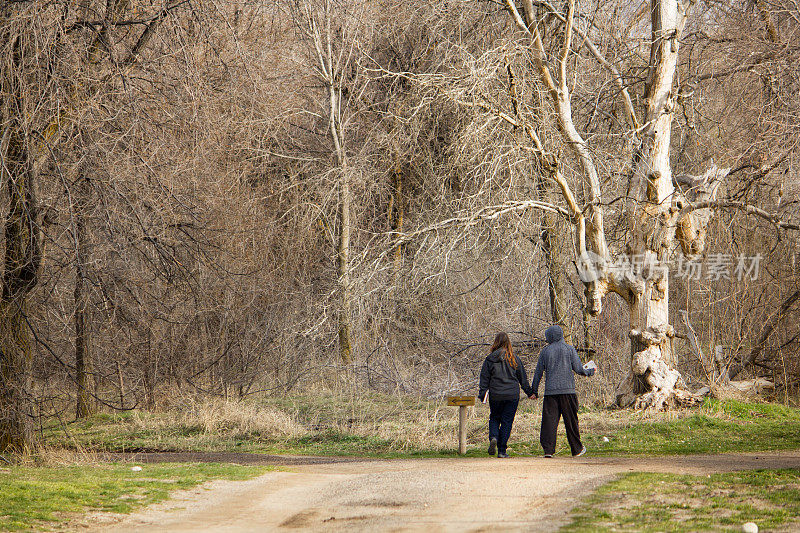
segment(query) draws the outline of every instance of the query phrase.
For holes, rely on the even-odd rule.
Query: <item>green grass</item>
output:
[[[638,456],[769,451],[800,449],[800,410],[782,405],[707,399],[699,409],[675,413],[643,414],[630,411],[607,412],[588,410],[580,413],[582,440],[593,456],[623,455]],[[534,439],[521,437],[514,446],[515,451],[525,454],[540,454],[537,431]],[[559,432],[557,454],[568,455],[569,451],[562,427]]]
[[[99,465],[59,467],[31,467],[15,466],[0,469],[0,531],[12,531],[50,529],[90,511],[98,511],[114,513],[128,513],[137,508],[164,500],[168,497],[171,491],[190,488],[211,479],[244,480],[265,472],[269,467],[251,467],[217,464],[188,464],[142,465],[142,471],[133,472],[130,464]]]
[[[351,455],[377,457],[436,457],[456,455],[457,409],[446,407],[439,401],[374,394],[350,398],[321,395],[262,399],[241,404],[195,404],[161,413],[138,411],[115,414],[102,414],[68,425],[65,432],[61,426],[53,425],[46,432],[46,443],[56,446],[102,451],[232,451],[308,455]],[[780,405],[709,399],[699,409],[662,413],[644,413],[626,410],[584,409],[580,414],[582,437],[592,455],[656,455],[739,452],[800,449],[800,410]],[[538,441],[541,404],[526,400],[520,403],[510,444],[513,455],[540,455],[541,449]],[[488,408],[480,405],[468,422],[468,456],[485,456]],[[558,440],[557,454],[569,454],[562,426]]]
[[[651,455],[767,451],[794,449],[800,448],[800,410],[780,405],[748,403],[732,400],[719,401],[708,399],[698,412],[681,419],[638,424],[623,429],[612,436],[609,443],[602,442],[602,436],[595,434],[586,435],[588,444],[599,454]]]
[[[567,532],[642,531],[741,531],[742,523],[755,522],[763,531],[785,526],[797,527],[800,514],[800,470],[760,470],[699,476],[649,473],[629,473],[603,486],[578,509],[574,511],[572,523],[561,530]]]

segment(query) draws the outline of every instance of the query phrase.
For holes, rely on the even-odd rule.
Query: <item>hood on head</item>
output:
[[[545,332],[545,337],[547,342],[551,344],[552,343],[559,341],[563,339],[563,331],[561,327],[557,325],[549,326]]]

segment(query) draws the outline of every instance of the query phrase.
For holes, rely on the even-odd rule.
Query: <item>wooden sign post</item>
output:
[[[462,455],[466,454],[466,418],[467,406],[475,406],[475,396],[451,396],[447,398],[447,406],[459,406],[459,454]]]

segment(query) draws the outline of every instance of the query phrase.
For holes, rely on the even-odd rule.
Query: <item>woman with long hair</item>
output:
[[[505,332],[501,332],[496,335],[489,354],[486,358],[481,369],[478,398],[485,403],[487,393],[490,408],[489,431],[489,443],[488,454],[503,458],[507,457],[507,445],[516,412],[518,407],[521,387],[529,398],[534,393],[528,382],[524,366],[517,356],[513,354],[513,350],[508,336]]]

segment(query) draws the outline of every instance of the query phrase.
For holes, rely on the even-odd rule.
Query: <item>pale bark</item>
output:
[[[525,124],[525,131],[533,142],[535,149],[552,178],[556,183],[569,207],[572,221],[576,232],[577,256],[586,258],[588,251],[605,260],[609,259],[603,224],[602,199],[599,175],[586,142],[579,133],[574,125],[567,74],[567,62],[571,47],[575,1],[569,0],[568,12],[564,20],[565,26],[563,47],[557,63],[557,78],[554,77],[547,63],[547,57],[538,25],[534,23],[526,24],[513,2],[506,0],[506,7],[518,28],[530,37],[534,61],[557,113],[557,126],[562,136],[581,164],[588,198],[585,209],[580,208],[572,190],[561,172],[561,163],[553,155],[546,152],[534,130],[529,124]],[[608,289],[606,280],[595,280],[586,283],[587,305],[593,315],[602,311],[602,297]],[[526,4],[525,11],[529,9]]]
[[[552,322],[561,326],[566,341],[571,342],[572,331],[568,324],[568,312],[566,299],[567,287],[567,278],[566,267],[568,260],[568,246],[562,234],[563,219],[557,212],[545,209],[543,218],[544,228],[541,234],[542,244],[547,270],[548,291],[550,306],[550,313]],[[506,68],[509,80],[509,94],[514,114],[514,120],[524,125],[524,131],[529,132],[533,131],[532,127],[520,112],[519,99],[516,83],[516,77],[510,64]],[[552,202],[552,196],[559,193],[551,190],[555,188],[553,182],[539,179],[535,184],[540,196],[548,202]],[[525,3],[526,19],[532,10],[531,4]]]
[[[341,102],[342,94],[340,69],[345,67],[341,57],[335,57],[331,20],[334,15],[331,4],[327,1],[323,3],[321,21],[317,16],[310,5],[303,5],[307,26],[303,29],[312,41],[317,61],[316,67],[326,89],[328,101],[327,110],[328,128],[333,148],[333,155],[336,161],[339,178],[339,232],[337,238],[337,266],[339,293],[339,303],[337,311],[339,356],[346,365],[352,362],[351,332],[351,312],[352,300],[350,280],[351,196],[350,179],[344,140],[344,127],[341,116]],[[319,27],[324,23],[324,28]]]
[[[390,214],[393,218],[392,229],[396,232],[403,233],[405,214],[405,204],[403,186],[403,168],[398,162],[393,173],[394,181],[394,191],[393,200],[390,204]],[[403,248],[403,244],[398,244],[395,249],[394,256],[394,286],[396,287],[399,281],[400,272],[402,267]],[[394,207],[394,214],[392,215],[392,203]]]
[[[630,306],[631,371],[618,390],[617,399],[619,405],[661,409],[674,401],[692,401],[692,396],[685,391],[676,393],[683,383],[677,370],[673,344],[674,330],[669,321],[668,274],[665,265],[674,246],[677,226],[681,228],[682,245],[685,249],[702,251],[709,212],[683,213],[682,195],[675,193],[670,162],[670,146],[674,99],[673,87],[678,59],[679,42],[689,4],[673,0],[652,0],[650,68],[646,84],[644,120],[638,121],[626,90],[622,94],[628,122],[639,136],[639,144],[634,152],[629,197],[626,207],[630,234],[625,253],[642,261],[646,266],[625,272],[611,271],[606,265],[612,259],[605,240],[599,175],[590,150],[573,122],[566,64],[572,49],[575,1],[568,0],[566,15],[556,15],[564,24],[564,39],[555,69],[551,71],[531,2],[524,2],[522,15],[511,0],[506,0],[505,5],[517,27],[530,38],[534,61],[556,111],[558,128],[565,142],[581,165],[587,199],[584,207],[578,207],[573,193],[558,171],[552,174],[570,208],[577,235],[577,254],[583,265],[591,266],[591,272],[584,277],[588,313],[595,315],[602,311],[602,297],[609,292],[617,292]],[[621,77],[611,63],[606,61],[584,33],[576,32],[589,46],[590,52],[611,75],[615,84],[622,85]],[[707,195],[714,199],[715,185]],[[557,169],[561,164],[556,160],[553,166]],[[540,142],[535,148],[543,152]]]
[[[643,257],[646,264],[665,265],[672,250],[678,221],[674,204],[678,200],[673,183],[670,159],[670,147],[674,100],[673,87],[678,59],[679,41],[686,19],[687,5],[675,0],[653,0],[651,15],[652,39],[649,74],[646,83],[646,111],[640,145],[635,154],[631,190],[645,193],[627,205],[630,234],[627,251],[632,257]],[[638,276],[638,283],[629,286],[631,357],[631,372],[617,391],[617,401],[620,406],[663,408],[675,399],[675,388],[683,388],[680,374],[676,369],[677,361],[673,346],[674,330],[669,320],[669,277],[666,268],[653,268],[645,278]]]

